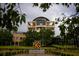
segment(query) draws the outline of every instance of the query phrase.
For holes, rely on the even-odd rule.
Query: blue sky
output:
[[[76,13],[75,6],[73,4],[68,8],[65,6],[60,5],[62,4],[58,5],[54,4],[45,12],[43,12],[41,8],[37,7],[33,7],[33,4],[31,3],[24,3],[20,4],[21,11],[26,14],[26,23],[23,23],[23,24],[19,26],[18,32],[26,32],[28,30],[28,26],[27,22],[30,21],[31,21],[37,17],[42,16],[47,18],[51,21],[55,21],[55,18],[62,17],[63,17],[62,12],[63,14],[64,12],[65,16],[69,16]],[[60,32],[58,26],[60,24],[56,25],[55,26],[55,35],[59,35]]]

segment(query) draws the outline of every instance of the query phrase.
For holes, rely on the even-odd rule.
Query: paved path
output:
[[[17,55],[15,56],[53,56],[55,55],[43,54],[19,54]]]
[[[45,50],[29,50],[29,53],[27,54],[18,54],[15,56],[53,56],[49,54],[45,54]]]

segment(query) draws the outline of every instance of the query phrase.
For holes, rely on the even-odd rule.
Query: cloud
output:
[[[33,4],[29,3],[24,4],[26,3],[21,3],[20,5],[22,12],[26,14],[27,15],[26,18],[26,23],[24,23],[21,25],[20,26],[18,30],[18,32],[26,32],[28,30],[28,26],[27,22],[30,21],[31,21],[37,17],[42,16],[47,18],[52,21],[56,21],[54,19],[58,17],[62,17],[64,15],[60,15],[63,13],[67,16],[71,16],[70,15],[75,13],[76,11],[74,6],[73,5],[73,4],[68,8],[64,6],[60,5],[62,4],[59,5],[53,4],[53,6],[52,6],[45,12],[43,12],[41,8],[37,7],[33,7]],[[55,35],[59,35],[60,32],[57,25],[55,27]]]

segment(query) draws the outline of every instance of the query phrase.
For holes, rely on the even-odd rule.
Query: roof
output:
[[[34,21],[35,21],[39,19],[40,18],[47,20],[45,21],[50,21],[45,17],[38,17],[33,20]]]

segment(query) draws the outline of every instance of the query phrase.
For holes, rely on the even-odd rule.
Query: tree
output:
[[[21,13],[21,9],[20,11],[16,9],[18,8],[15,7],[19,6],[19,4],[11,3],[3,3],[5,4],[0,4],[0,41],[1,45],[9,45],[12,41],[12,36],[11,31],[17,31],[19,24],[19,23],[22,24],[22,22],[25,22],[25,14]],[[20,9],[20,8],[19,7],[19,9]]]
[[[5,28],[10,31],[17,31],[18,28],[17,28],[19,25],[19,23],[22,24],[22,22],[25,22],[25,14],[20,13],[20,11],[16,9],[16,6],[19,6],[19,4],[12,3],[8,3],[6,4],[5,2],[4,7],[1,3],[0,6],[0,26],[1,28]]]
[[[47,46],[50,42],[54,36],[54,32],[52,30],[48,29],[43,29],[41,30],[40,31],[40,38],[42,45],[43,46]]]
[[[53,30],[47,29],[41,29],[40,32],[35,31],[31,31],[31,30],[26,33],[26,40],[24,40],[25,45],[30,46],[32,46],[34,41],[36,40],[41,41],[42,45],[43,46],[47,46],[48,44],[48,42],[49,44],[52,38],[53,36],[54,38],[54,32],[51,31]]]
[[[39,37],[39,33],[35,31],[30,30],[26,32],[26,39],[24,41],[25,45],[29,46],[33,46],[33,42],[36,40],[40,40]]]
[[[4,30],[0,30],[0,45],[11,45],[12,41],[12,35],[10,31]]]
[[[62,22],[63,23],[63,26],[60,25],[59,29],[60,28],[60,30],[63,37],[64,37],[63,39],[66,39],[66,42],[68,42],[68,40],[72,40],[73,39],[74,43],[73,44],[78,46],[79,44],[78,43],[79,43],[79,40],[78,40],[79,39],[79,34],[78,31],[79,31],[79,17],[77,16],[76,17],[72,17],[71,19],[70,18],[68,18],[66,20]],[[63,35],[63,31],[65,35]],[[62,27],[64,26],[64,29]],[[62,28],[62,29],[61,29]],[[64,30],[64,31],[63,30]],[[68,44],[68,43],[67,44]]]
[[[45,12],[52,6],[54,5],[52,4],[56,4],[59,5],[61,3],[38,3],[33,3],[33,6],[37,6],[43,10]],[[62,3],[61,4],[64,6],[68,7],[72,4],[76,7],[76,11],[77,13],[73,15],[73,16],[77,14],[79,11],[79,3]]]
[[[69,45],[72,39],[74,41],[73,45],[74,44],[78,46],[79,44],[78,45],[79,41],[78,38],[79,40],[79,32],[78,34],[79,30],[78,31],[79,27],[79,15],[78,17],[79,13],[79,3],[75,3],[73,4],[76,8],[76,13],[74,15],[70,15],[69,17],[64,16],[62,20],[61,22],[63,23],[59,26],[61,33],[60,34],[61,38],[65,39],[64,40],[64,43],[67,44],[68,44],[69,41]],[[42,9],[44,10],[42,11],[45,11],[51,7],[49,6],[53,6],[53,4],[49,3],[42,3],[40,4],[36,3],[33,5],[38,6]],[[68,7],[72,4],[70,3],[62,3],[63,6],[66,6]],[[58,20],[61,20],[59,18],[58,18]],[[55,3],[58,4],[59,6],[59,3]],[[64,13],[62,14],[64,15]],[[59,22],[59,21],[58,21],[58,22]]]

